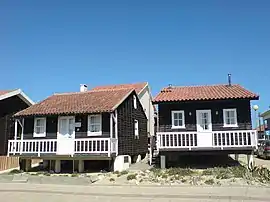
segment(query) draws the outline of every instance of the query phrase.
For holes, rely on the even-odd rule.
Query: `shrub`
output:
[[[214,180],[213,179],[209,179],[204,182],[204,183],[208,185],[213,185],[214,184]]]
[[[211,169],[205,169],[207,170],[203,170],[202,175],[213,175],[213,170]]]
[[[125,170],[123,171],[119,174],[124,175],[129,174],[127,173],[129,172]]]
[[[136,176],[136,174],[131,174],[127,176],[127,180],[131,180],[136,179],[137,174]]]
[[[185,176],[189,176],[195,173],[196,172],[188,168],[170,168],[165,171],[168,175],[174,175]]]
[[[183,178],[184,179],[181,179],[182,184],[183,183],[187,182],[187,180]]]
[[[21,170],[15,169],[13,170],[12,170],[8,173],[11,174],[16,174],[24,172]]]
[[[49,176],[52,175],[48,172],[45,172],[44,174],[45,176]]]
[[[110,178],[109,181],[111,182],[115,182],[115,179],[114,178]]]
[[[70,176],[73,177],[78,177],[78,174],[76,173],[74,173]]]

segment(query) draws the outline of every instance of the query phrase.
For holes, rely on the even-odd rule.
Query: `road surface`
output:
[[[0,196],[3,201],[14,202],[27,202],[31,201],[40,202],[57,202],[61,201],[68,202],[72,202],[76,201],[83,202],[127,202],[157,202],[194,201],[194,202],[203,201],[215,202],[220,201],[224,202],[227,201],[252,201],[256,202],[261,201],[269,202],[270,192],[270,188],[262,187],[212,187],[180,186],[176,187],[164,186],[98,186],[94,185],[84,186],[62,185],[29,184],[2,183],[4,184],[0,184]]]

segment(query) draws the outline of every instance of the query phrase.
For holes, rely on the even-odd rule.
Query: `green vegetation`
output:
[[[115,173],[117,174],[117,177],[121,177],[120,176],[128,174],[128,171],[124,170],[125,171]]]
[[[115,182],[115,179],[114,178],[110,178],[109,181],[111,182]]]
[[[21,170],[16,169],[12,170],[8,173],[10,174],[14,174],[23,173],[23,171]]]
[[[209,179],[204,182],[204,183],[208,185],[213,185],[215,183],[213,179]]]
[[[136,179],[137,174],[130,174],[127,176],[127,180],[131,180]]]

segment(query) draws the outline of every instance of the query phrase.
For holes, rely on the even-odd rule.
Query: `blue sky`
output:
[[[47,0],[43,1],[13,1],[1,0],[0,5],[0,62],[1,72],[0,89],[22,88],[34,101],[40,101],[55,92],[78,91],[80,83],[86,83],[90,87],[104,84],[125,83],[148,81],[152,88],[154,96],[163,87],[170,83],[174,85],[197,85],[227,83],[227,73],[232,73],[232,83],[239,83],[251,90],[260,94],[260,101],[256,102],[260,107],[260,111],[266,110],[270,104],[270,89],[269,85],[270,71],[270,28],[269,24],[270,16],[270,1],[232,0],[215,0],[165,1],[154,0],[120,1],[116,0],[90,1]]]

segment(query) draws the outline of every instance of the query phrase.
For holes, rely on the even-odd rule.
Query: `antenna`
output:
[[[228,77],[228,85],[231,86],[231,74],[229,72]]]

